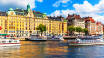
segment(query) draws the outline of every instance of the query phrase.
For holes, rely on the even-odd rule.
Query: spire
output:
[[[27,6],[27,10],[29,13],[30,9],[30,4],[28,4]]]

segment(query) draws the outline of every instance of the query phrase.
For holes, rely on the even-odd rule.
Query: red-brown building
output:
[[[103,24],[100,22],[95,22],[95,20],[91,17],[85,17],[84,20],[85,18],[85,23],[86,25],[85,26],[88,30],[89,35],[94,35],[103,34]]]
[[[103,24],[101,22],[97,22],[96,25],[96,34],[103,34]]]

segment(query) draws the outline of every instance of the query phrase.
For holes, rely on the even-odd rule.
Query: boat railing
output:
[[[76,40],[68,40],[68,42],[74,42],[85,43],[93,43],[104,42],[104,39],[100,39],[94,40],[88,40],[84,39],[82,40],[78,40],[74,39]]]

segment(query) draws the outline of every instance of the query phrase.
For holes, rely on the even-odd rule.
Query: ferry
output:
[[[20,46],[21,45],[19,40],[13,39],[0,39],[0,46]]]
[[[47,40],[50,41],[59,41],[64,40],[63,36],[59,35],[55,36],[49,36],[51,37],[47,36]]]
[[[104,45],[104,40],[102,35],[98,35],[100,36],[92,36],[80,37],[77,38],[72,40],[68,40],[69,45],[75,45],[73,46],[82,45]]]
[[[27,40],[34,41],[55,41],[64,40],[63,37],[64,36],[41,36],[36,34],[32,34],[29,39],[25,39]]]
[[[39,34],[33,34],[30,36],[31,37],[25,40],[34,41],[46,41],[48,39],[46,37],[38,35]]]

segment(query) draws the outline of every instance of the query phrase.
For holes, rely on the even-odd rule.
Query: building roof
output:
[[[13,8],[10,8],[9,11],[13,11]]]
[[[38,11],[33,11],[34,16],[37,17],[43,18],[46,17],[46,14],[42,13]]]
[[[0,11],[0,16],[7,16],[7,13],[5,12]]]
[[[61,16],[53,17],[49,16],[48,19],[52,20],[61,21],[65,18]]]
[[[98,24],[102,25],[104,25],[100,22],[96,22],[97,25],[100,25]]]
[[[68,17],[65,19],[70,20],[71,18],[80,19],[81,19],[80,15],[74,14],[72,15],[68,14]]]
[[[14,10],[17,16],[18,15],[27,15],[28,14],[27,10],[21,9],[16,9]]]
[[[90,22],[95,23],[95,20],[91,17],[86,17],[84,18],[86,22],[88,21],[92,21]]]

